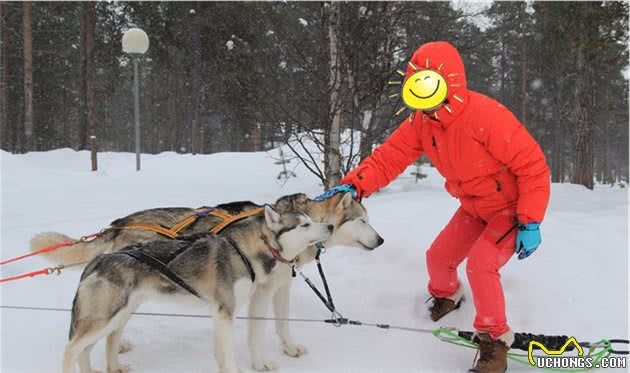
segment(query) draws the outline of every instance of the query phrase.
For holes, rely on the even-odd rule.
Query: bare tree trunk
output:
[[[94,36],[96,25],[96,2],[84,2],[82,3],[85,14],[85,38],[82,38],[85,43],[84,49],[85,55],[85,87],[86,98],[85,96],[87,125],[89,133],[92,171],[97,171],[96,141],[95,122],[95,89],[96,69],[94,43]]]
[[[32,26],[31,13],[32,5],[31,1],[25,1],[23,4],[24,13],[23,14],[23,28],[24,50],[24,136],[24,151],[33,150],[33,73],[32,68],[33,64],[32,55]]]
[[[88,127],[86,94],[87,88],[87,57],[86,42],[88,22],[86,11],[87,3],[80,3],[80,35],[79,58],[79,104],[78,127],[78,132],[79,140],[78,149],[83,150],[87,149],[88,139]]]
[[[182,135],[183,119],[184,115],[183,114],[182,105],[177,105],[174,110],[175,116],[175,134],[174,143],[175,147],[174,151],[178,153],[182,153],[183,144]],[[177,97],[182,97],[185,93],[185,82],[176,81],[176,91],[179,92]],[[175,97],[173,100],[174,104],[177,102]]]
[[[527,4],[523,2],[520,4],[521,20],[521,43],[520,48],[521,86],[521,123],[525,126],[527,126],[527,60],[526,55],[527,51],[526,46],[526,40],[527,24],[526,26],[527,15],[526,10]]]
[[[527,72],[526,45],[524,35],[522,35],[523,40],[521,40],[521,54],[520,58],[521,70],[521,123],[525,126],[527,126]],[[523,9],[525,6],[523,4]]]
[[[70,128],[68,121],[63,120],[65,121],[62,121],[62,129],[61,134],[63,139],[62,144],[61,142],[62,147],[71,147],[74,145],[69,141],[70,139],[70,131],[69,126]],[[62,97],[62,101],[61,103],[63,107],[68,107],[68,94],[64,93]],[[70,101],[74,101],[73,97]]]
[[[552,123],[553,127],[552,152],[552,170],[551,174],[552,178],[552,182],[563,182],[562,175],[562,169],[563,165],[562,163],[563,141],[561,131],[562,119],[558,113],[559,107],[561,105],[563,96],[562,91],[559,86],[556,86],[557,97],[554,101],[554,109],[552,109]]]
[[[177,144],[178,122],[176,104],[176,99],[178,92],[179,88],[178,81],[171,75],[169,75],[168,83],[169,91],[177,93],[174,95],[169,95],[167,99],[168,101],[168,111],[169,113],[168,128],[170,128],[170,136],[164,139],[164,145],[165,145],[161,151],[168,150],[173,151],[177,151]]]
[[[263,145],[261,124],[257,122],[254,126],[253,130],[252,141],[253,151],[256,152],[264,150]]]
[[[193,155],[201,152],[201,145],[203,141],[203,129],[200,130],[201,114],[205,105],[206,100],[205,99],[205,87],[200,88],[202,89],[196,91],[196,101],[193,110],[192,118],[191,139],[191,152]],[[200,77],[195,79],[201,80]]]
[[[349,90],[352,92],[352,97],[353,113],[358,113],[358,120],[359,126],[358,131],[360,135],[359,146],[359,157],[361,161],[370,154],[372,146],[372,137],[370,136],[371,120],[372,116],[371,115],[372,111],[366,109],[362,111],[362,106],[360,101],[359,92],[357,85],[357,73],[353,68],[351,62],[347,61],[346,66]],[[354,149],[351,148],[346,167],[348,172],[352,168],[351,159],[354,154]],[[351,145],[354,145],[354,133],[358,129],[354,127],[354,123],[352,123]]]
[[[341,103],[339,95],[341,84],[340,50],[338,41],[340,4],[332,1],[329,5],[329,23],[328,27],[329,47],[329,87],[330,91],[329,112],[329,117],[331,120],[325,143],[327,158],[325,169],[326,188],[330,188],[338,184],[341,179],[340,133],[341,121]]]
[[[12,132],[16,130],[9,122],[9,75],[11,49],[10,44],[10,36],[8,30],[10,8],[8,3],[4,2],[0,2],[0,20],[2,23],[0,27],[0,32],[2,32],[2,51],[1,55],[2,61],[2,73],[0,91],[0,130],[2,134],[2,145],[6,150],[13,151],[15,150],[15,144],[11,142],[12,136]]]
[[[593,189],[593,163],[594,159],[593,154],[593,125],[591,111],[594,91],[590,90],[579,94],[579,104],[582,108],[578,108],[578,117],[575,156],[575,166],[574,183],[583,185],[590,189]],[[584,74],[583,80],[593,80],[588,75],[592,75],[592,69],[586,68]],[[587,82],[585,85],[589,85]]]
[[[198,142],[198,138],[197,133],[198,135],[199,120],[198,105],[195,105],[195,106],[192,119],[191,130],[191,154],[193,155],[197,154]]]
[[[358,122],[360,126],[359,131],[360,135],[359,148],[359,160],[362,161],[370,155],[372,151],[373,141],[372,129],[373,115],[375,108],[379,104],[378,99],[371,109],[362,107],[360,100],[356,74],[357,72],[352,69],[348,61],[347,66],[348,86],[352,94],[353,112],[358,112]],[[348,159],[348,169],[353,168]],[[386,46],[384,54],[390,52]],[[350,156],[353,156],[353,149],[351,149]]]
[[[371,155],[373,148],[373,143],[374,137],[371,132],[372,124],[374,116],[374,110],[366,110],[362,112],[361,124],[363,128],[359,150],[360,161],[362,161]]]
[[[198,149],[198,153],[203,154],[204,154],[205,148],[204,150],[205,140],[205,130],[203,124],[199,129]]]
[[[610,128],[610,110],[604,110],[604,129],[602,133],[603,134],[602,155],[602,182],[608,184],[614,184],[614,180],[611,176],[609,168],[608,159],[609,144]]]
[[[573,183],[584,185],[589,189],[593,189],[593,135],[594,119],[592,115],[595,104],[594,99],[596,96],[594,81],[594,69],[585,60],[585,51],[587,48],[587,33],[591,31],[589,27],[582,26],[580,30],[579,35],[579,43],[577,47],[577,56],[576,61],[577,67],[575,108],[577,115],[577,129],[575,151],[575,169],[573,179]],[[588,17],[581,17],[584,23],[589,23]],[[591,12],[587,11],[586,15]]]
[[[190,148],[193,155],[199,152],[200,143],[199,132],[201,112],[203,108],[202,102],[205,95],[204,88],[204,83],[201,72],[205,67],[204,61],[201,56],[201,52],[203,48],[203,28],[202,19],[199,15],[195,14],[190,25],[191,32],[192,36],[191,45],[193,49],[193,55],[191,56],[194,60],[191,73],[192,78],[190,95],[191,99],[190,102],[192,106],[191,131],[191,135]]]
[[[501,102],[505,103],[506,101],[507,85],[506,81],[507,69],[507,62],[506,51],[505,40],[500,41],[501,46],[500,69],[500,92]]]
[[[147,136],[147,144],[145,148],[147,152],[154,153],[158,153],[157,147],[157,143],[158,131],[160,126],[161,110],[161,106],[157,104],[156,93],[156,85],[152,81],[148,81],[145,85],[145,89],[147,98],[144,102],[148,101],[153,109],[148,111],[144,116],[146,122],[153,124],[149,129],[150,133],[150,136]]]

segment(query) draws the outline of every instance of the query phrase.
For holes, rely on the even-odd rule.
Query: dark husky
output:
[[[334,225],[333,236],[323,244],[331,247],[337,245],[361,248],[371,250],[381,245],[384,239],[369,225],[366,209],[348,193],[341,193],[322,201],[312,200],[302,193],[282,197],[274,203],[274,208],[280,213],[298,211],[307,214],[313,221]],[[112,222],[111,227],[100,236],[92,241],[79,243],[47,254],[49,260],[67,264],[86,261],[103,252],[113,252],[132,244],[154,240],[163,240],[167,238],[153,231],[138,229],[121,229],[126,225],[140,223],[159,225],[170,228],[197,211],[191,208],[157,208],[138,212]],[[288,266],[284,266],[286,270],[282,278],[274,283],[274,287],[258,286],[252,299],[258,300],[249,305],[249,316],[265,316],[272,300],[274,316],[279,319],[275,323],[284,353],[290,356],[298,357],[306,353],[306,349],[293,341],[290,335],[288,322],[283,320],[289,317],[289,299],[292,276]],[[257,370],[273,370],[276,364],[265,359],[262,352],[263,348],[262,331],[264,327],[264,321],[249,320],[249,347],[252,367]],[[40,233],[31,239],[31,245],[34,250],[72,239],[60,233]],[[210,215],[199,219],[183,230],[182,234],[207,232],[221,222],[220,218]],[[216,206],[215,209],[232,215],[262,207],[252,202],[235,202]],[[313,260],[318,250],[311,246],[295,258],[298,267]],[[126,341],[122,342],[121,352],[127,352],[132,346]]]
[[[178,275],[203,300],[212,305],[215,322],[215,356],[220,372],[238,372],[232,344],[232,322],[237,308],[248,301],[256,307],[264,299],[254,297],[257,288],[272,289],[281,286],[289,266],[277,262],[279,257],[292,258],[300,254],[311,244],[329,239],[334,225],[312,222],[308,216],[300,212],[279,213],[267,205],[263,213],[234,224],[220,236],[208,233],[201,233],[172,240],[154,240],[96,257],[85,268],[73,303],[70,340],[65,350],[63,362],[63,373],[72,373],[77,362],[82,373],[91,373],[90,350],[102,338],[107,337],[107,372],[126,372],[128,368],[118,363],[119,342],[124,327],[134,311],[144,302],[158,298],[166,298],[170,301],[193,297],[191,293],[165,277],[158,271],[127,253],[135,251],[140,251],[165,262],[170,270]]]

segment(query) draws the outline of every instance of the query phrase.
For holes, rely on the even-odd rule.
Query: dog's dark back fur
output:
[[[158,225],[164,228],[170,228],[197,212],[197,209],[178,207],[169,207],[167,208],[157,208],[140,211],[114,221],[110,225],[112,228],[105,233],[106,239],[114,241],[121,235],[125,235],[126,231],[124,227],[134,224],[151,224]],[[223,221],[221,218],[211,215],[207,215],[197,219],[178,233],[182,236],[201,232],[208,232]],[[221,212],[233,215],[263,207],[250,201],[239,201],[217,205],[213,208]],[[150,237],[138,237],[142,239],[135,242],[147,241],[147,239],[162,239],[166,238],[157,233],[148,231],[143,234]],[[115,245],[114,251],[119,249],[129,244],[129,236],[119,240],[123,245]]]

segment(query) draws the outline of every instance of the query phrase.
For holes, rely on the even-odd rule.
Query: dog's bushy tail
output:
[[[75,244],[40,254],[50,262],[68,265],[70,264],[89,261],[98,255],[111,249],[111,242],[105,237],[101,236],[89,241],[83,242],[77,242]],[[34,235],[30,242],[31,251],[36,251],[44,248],[53,246],[68,241],[73,241],[74,239],[66,235],[55,232],[44,232]]]

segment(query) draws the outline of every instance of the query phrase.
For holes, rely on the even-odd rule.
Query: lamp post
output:
[[[149,45],[149,40],[147,34],[142,30],[138,28],[133,28],[128,30],[123,34],[122,43],[123,51],[131,56],[133,61],[134,75],[134,106],[135,128],[135,139],[136,161],[136,170],[140,171],[141,167],[140,154],[140,123],[139,100],[139,86],[138,61],[148,49]]]

